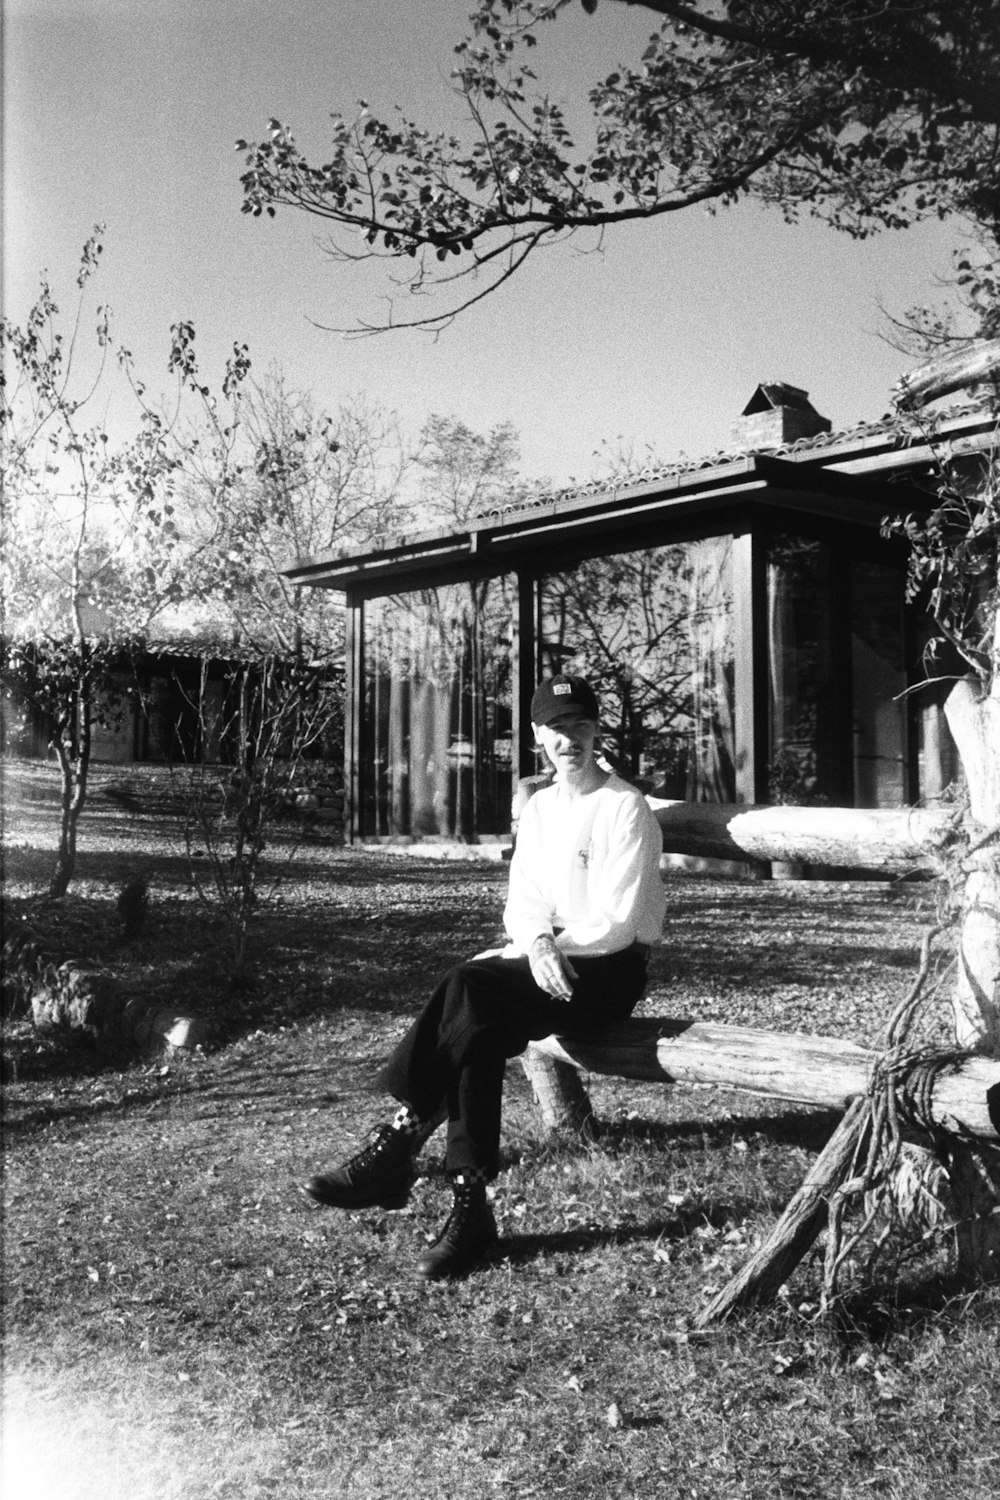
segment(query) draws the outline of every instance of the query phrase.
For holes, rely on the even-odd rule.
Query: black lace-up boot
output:
[[[385,1124],[376,1130],[370,1143],[341,1166],[328,1173],[315,1176],[306,1184],[306,1191],[318,1202],[328,1206],[350,1209],[377,1207],[399,1209],[406,1205],[416,1174],[414,1163],[414,1134]]]
[[[418,1273],[427,1279],[432,1280],[458,1276],[480,1264],[498,1238],[497,1226],[486,1194],[484,1181],[467,1179],[459,1175],[453,1182],[454,1199],[451,1213],[436,1239],[417,1264]]]

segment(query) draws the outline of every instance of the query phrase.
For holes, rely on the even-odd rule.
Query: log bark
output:
[[[581,1080],[579,1071],[572,1063],[557,1060],[535,1047],[530,1047],[521,1057],[522,1068],[530,1084],[546,1129],[553,1132],[565,1130],[587,1138],[595,1133],[595,1116],[588,1094]]]
[[[961,1044],[1000,1059],[1000,611],[995,628],[993,690],[986,694],[972,678],[956,684],[946,702],[946,715],[965,771],[969,797],[968,830],[972,851],[966,861],[956,983],[953,995],[956,1030]],[[957,1141],[948,1158],[948,1174],[955,1217],[959,1272],[967,1279],[993,1280],[1000,1276],[1000,1152],[976,1141]],[[1000,1092],[998,1088],[990,1098],[1000,1115]]]
[[[756,1303],[770,1299],[787,1279],[826,1225],[830,1198],[845,1177],[869,1118],[865,1099],[856,1099],[852,1104],[828,1143],[819,1155],[767,1238],[746,1264],[693,1318],[694,1328],[704,1328]]]
[[[716,1085],[822,1107],[844,1109],[853,1098],[866,1093],[879,1053],[842,1039],[772,1032],[675,1019],[637,1018],[585,1038],[551,1036],[530,1045],[533,1052],[589,1072],[646,1081]],[[1000,1141],[1000,1059],[970,1054],[937,1073],[932,1087],[930,1113],[934,1124],[951,1133],[968,1136],[992,1145]]]
[[[661,828],[664,852],[732,860],[799,861],[814,866],[858,869],[886,874],[936,870],[936,854],[953,838],[954,816],[943,810],[910,808],[867,810],[848,808],[780,806],[776,807],[683,802],[648,797],[648,801]]]
[[[966,862],[962,921],[958,952],[958,977],[954,998],[956,1030],[960,1044],[1000,1057],[1000,674],[991,694],[980,693],[973,678],[956,683],[946,702],[945,713],[965,770],[969,796],[968,830],[974,851]]]

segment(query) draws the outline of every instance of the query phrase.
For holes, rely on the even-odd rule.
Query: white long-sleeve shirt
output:
[[[603,787],[572,799],[558,782],[536,793],[527,803],[519,823],[504,919],[510,941],[506,955],[527,954],[538,935],[556,933],[557,946],[566,954],[598,955],[616,952],[636,942],[653,945],[660,940],[666,900],[659,869],[662,841],[661,830],[642,794],[613,774]]]

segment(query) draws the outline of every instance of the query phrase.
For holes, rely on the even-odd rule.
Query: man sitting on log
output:
[[[506,1060],[524,1052],[529,1042],[555,1032],[580,1032],[620,1022],[629,1016],[644,992],[649,948],[659,940],[666,901],[658,866],[663,838],[643,795],[615,775],[602,769],[595,757],[599,710],[594,691],[580,676],[561,674],[540,683],[532,698],[531,715],[536,742],[554,768],[555,782],[530,799],[520,820],[504,915],[508,946],[451,968],[391,1056],[378,1081],[401,1105],[393,1120],[375,1130],[371,1143],[337,1169],[311,1179],[306,1190],[320,1204],[347,1209],[404,1207],[415,1179],[414,1154],[432,1122],[447,1112],[446,1170],[453,1185],[453,1208],[437,1239],[417,1264],[419,1273],[432,1280],[461,1274],[485,1259],[498,1235],[485,1187],[498,1174],[502,1087]]]

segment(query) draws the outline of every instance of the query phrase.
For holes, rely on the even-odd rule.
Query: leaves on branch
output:
[[[1000,219],[1000,0],[873,6],[866,0],[804,6],[792,0],[729,0],[720,8],[637,0],[662,22],[635,65],[616,68],[589,90],[589,141],[578,146],[562,106],[545,93],[523,58],[547,24],[561,17],[571,0],[481,0],[472,16],[472,35],[457,44],[453,86],[464,106],[468,128],[462,137],[428,130],[402,117],[386,124],[362,104],[353,119],[334,113],[332,143],[324,164],[311,165],[284,124],[272,118],[264,141],[237,143],[245,158],[243,211],[255,215],[295,206],[335,226],[332,254],[347,261],[381,255],[414,262],[404,282],[411,294],[481,276],[484,289],[458,294],[449,310],[401,320],[405,325],[437,328],[508,280],[539,245],[579,231],[674,212],[694,204],[727,205],[750,193],[793,218],[806,211],[857,237],[957,211],[994,231]]]

